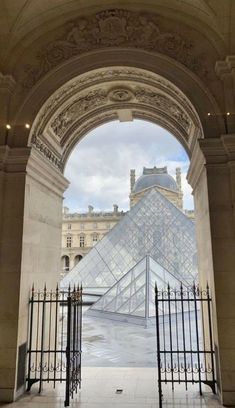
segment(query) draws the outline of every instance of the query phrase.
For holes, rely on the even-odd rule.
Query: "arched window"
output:
[[[64,256],[63,255],[61,259],[62,267],[62,271],[63,273],[67,273],[69,271],[70,265],[70,261],[69,256],[65,255]]]
[[[83,258],[82,255],[76,255],[74,259],[74,265],[77,265],[79,263],[77,262],[81,262],[79,261]]]
[[[72,246],[72,235],[71,237],[70,235],[66,237],[66,246],[67,248],[71,248]]]

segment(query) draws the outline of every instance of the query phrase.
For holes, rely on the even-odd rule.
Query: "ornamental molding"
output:
[[[134,82],[150,84],[163,91],[167,92],[169,95],[178,100],[190,110],[191,114],[194,115],[193,109],[190,107],[190,103],[176,87],[168,81],[156,75],[152,75],[146,71],[138,69],[124,68],[111,68],[104,70],[100,70],[84,75],[78,77],[66,84],[48,99],[42,111],[38,117],[36,125],[37,130],[36,133],[38,134],[42,133],[46,123],[50,120],[51,115],[56,112],[58,106],[64,104],[69,98],[73,98],[78,93],[91,86],[106,82],[112,82],[116,80],[120,81],[132,81]]]
[[[135,91],[135,97],[137,101],[141,103],[145,103],[151,106],[163,111],[168,115],[169,115],[175,119],[183,129],[187,132],[189,131],[191,126],[191,122],[187,114],[174,102],[168,97],[158,92],[143,88],[144,87],[137,87]]]
[[[198,54],[194,41],[189,37],[185,37],[175,31],[165,31],[162,27],[162,18],[158,15],[150,13],[143,13],[118,9],[106,10],[93,15],[81,17],[65,25],[61,34],[38,52],[36,56],[37,64],[33,65],[27,65],[24,70],[25,74],[21,85],[26,88],[31,88],[38,80],[55,67],[71,58],[93,50],[115,47],[124,48],[142,49],[148,51],[157,52],[172,58],[185,66],[200,77],[207,80],[211,77],[213,70],[213,66],[209,66],[207,55]]]
[[[134,99],[134,96],[131,90],[123,87],[124,88],[120,87],[111,90],[108,95],[109,99],[114,102],[128,102],[133,99]]]
[[[82,116],[87,115],[91,112],[106,106],[115,104],[114,109],[117,104],[130,104],[130,108],[137,106],[139,107],[148,105],[152,109],[156,109],[168,116],[172,118],[184,129],[186,133],[189,132],[191,126],[191,122],[187,114],[170,98],[157,91],[152,90],[142,86],[134,87],[131,89],[123,87],[117,87],[108,91],[102,88],[88,91],[87,93],[77,98],[62,110],[52,121],[49,126],[52,130],[55,136],[61,140],[69,130],[78,120],[80,121]]]
[[[74,122],[77,118],[98,107],[105,105],[108,101],[107,92],[102,89],[98,89],[90,91],[85,95],[79,97],[74,101],[64,110],[56,117],[50,125],[55,135],[61,139],[65,133]]]
[[[110,120],[118,119],[118,109],[131,109],[134,118],[136,111],[141,118],[151,117],[153,121],[160,121],[170,131],[177,136],[189,151],[195,137],[202,137],[201,128],[199,119],[189,100],[171,83],[157,75],[135,68],[110,68],[95,71],[75,78],[66,84],[50,97],[41,109],[31,129],[29,144],[35,148],[61,171],[70,152],[79,139],[95,127]]]
[[[46,144],[40,140],[40,138],[33,135],[31,145],[36,148],[37,151],[39,152],[50,162],[58,169],[61,171],[62,171],[63,167],[61,159],[61,157],[53,152],[51,148]]]

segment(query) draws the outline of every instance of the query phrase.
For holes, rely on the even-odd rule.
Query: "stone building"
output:
[[[136,181],[135,176],[135,171],[133,168],[130,172],[130,184],[131,188],[130,197],[130,208],[137,203],[149,189],[156,189],[162,194],[177,207],[183,210],[183,196],[181,184],[181,169],[179,168],[176,169],[176,181],[172,176],[168,174],[167,167],[159,168],[155,167],[149,168],[144,167],[142,176],[140,176]]]
[[[235,407],[235,152],[235,0],[164,0],[88,1],[49,0],[14,1],[2,0],[0,9],[0,257],[0,401],[12,401],[25,391],[19,379],[26,354],[20,352],[27,341],[29,314],[29,291],[32,286],[41,287],[46,281],[48,288],[54,289],[59,279],[61,247],[61,217],[64,193],[69,181],[63,176],[66,163],[74,147],[91,130],[106,122],[115,120],[126,121],[136,119],[148,120],[165,128],[179,140],[186,150],[191,161],[187,177],[193,190],[196,212],[196,229],[200,283],[204,288],[207,281],[212,290],[214,342],[216,357],[218,392],[221,404]]]
[[[124,211],[118,211],[118,206],[114,203],[113,211],[99,212],[94,211],[94,209],[90,204],[88,212],[82,213],[70,213],[68,208],[64,207],[63,212],[62,237],[61,271],[62,276],[77,264],[104,235],[113,228],[113,227],[124,215]]]

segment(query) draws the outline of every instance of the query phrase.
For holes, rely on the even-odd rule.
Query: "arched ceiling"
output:
[[[235,29],[233,23],[235,16],[235,7],[234,0],[149,0],[144,2],[140,0],[121,0],[117,1],[109,0],[102,0],[98,2],[95,0],[34,0],[2,0],[0,11],[0,49],[1,61],[7,63],[14,48],[26,47],[32,40],[37,38],[72,19],[84,15],[88,15],[109,8],[122,8],[156,13],[163,16],[174,19],[179,22],[187,24],[200,32],[219,48],[222,47],[227,47],[227,54],[232,53],[232,47],[235,47],[235,42],[231,41]]]

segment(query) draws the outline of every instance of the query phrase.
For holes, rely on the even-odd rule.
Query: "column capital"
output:
[[[226,166],[231,163],[235,161],[235,134],[235,133],[222,135],[218,138],[199,139],[194,148],[187,176],[188,181],[194,190],[196,185],[202,171],[205,166],[207,167]]]
[[[61,197],[66,189],[68,188],[69,182],[59,170],[50,162],[46,158],[40,154],[36,148],[31,147],[31,152],[30,157],[28,161],[27,168],[27,175],[34,179],[42,185],[43,185],[54,193]]]
[[[0,171],[6,172],[8,173],[21,172],[26,173],[26,168],[30,154],[31,148],[27,147],[19,148],[12,148],[6,145],[4,146],[0,146]]]

